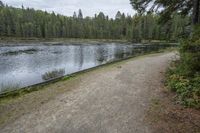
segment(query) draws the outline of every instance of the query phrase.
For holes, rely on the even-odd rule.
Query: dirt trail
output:
[[[73,84],[71,81],[66,81],[55,83],[59,88],[66,89],[70,89],[70,91],[65,91],[49,99],[44,103],[39,106],[34,106],[35,108],[28,111],[11,122],[3,126],[0,130],[1,133],[148,133],[152,132],[151,128],[144,122],[145,112],[147,110],[152,99],[163,85],[163,75],[169,63],[175,55],[174,51],[166,53],[155,54],[128,60],[116,64],[103,67],[79,76],[73,80]],[[39,95],[51,93],[55,93],[50,89],[55,89],[55,85],[51,85],[41,93],[35,92]],[[19,100],[23,101],[28,99],[22,98]],[[27,108],[25,104],[23,108]],[[29,101],[30,105],[31,101]]]

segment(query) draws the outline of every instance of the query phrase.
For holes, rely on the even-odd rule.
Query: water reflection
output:
[[[133,56],[150,51],[154,51],[164,47],[169,47],[166,45],[159,45],[155,46],[151,45],[134,45],[118,44],[113,43],[109,44],[92,44],[76,45],[63,45],[49,46],[45,45],[37,46],[39,45],[29,46],[31,45],[26,46],[0,47],[0,84],[8,85],[13,84],[19,84],[20,87],[23,87],[31,85],[42,82],[65,74],[69,74],[89,68],[93,67],[113,61]],[[20,54],[11,55],[2,53],[8,53],[12,51],[20,51]],[[0,87],[2,92],[4,87]],[[37,51],[33,51],[33,49],[37,49]],[[59,69],[62,68],[62,71]]]

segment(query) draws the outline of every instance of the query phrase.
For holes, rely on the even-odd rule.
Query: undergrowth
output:
[[[195,30],[193,36],[189,39],[182,41],[180,51],[180,60],[173,62],[173,63],[170,69],[168,70],[167,75],[167,85],[171,90],[176,92],[177,94],[178,100],[183,104],[188,107],[194,107],[199,109],[200,107],[200,26],[199,26],[195,28]]]

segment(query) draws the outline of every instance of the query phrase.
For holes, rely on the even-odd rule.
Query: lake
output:
[[[32,85],[46,81],[65,75],[71,74],[79,71],[94,67],[111,62],[142,54],[147,52],[159,50],[159,49],[168,47],[171,45],[149,45],[131,44],[109,43],[101,43],[97,44],[64,44],[50,45],[42,44],[38,45],[32,44],[26,44],[14,46],[14,45],[7,46],[5,45],[0,47],[0,93],[4,93],[8,89],[24,87]]]

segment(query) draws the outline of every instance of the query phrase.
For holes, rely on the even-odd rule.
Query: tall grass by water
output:
[[[64,76],[65,72],[65,69],[54,69],[56,70],[49,71],[45,73],[42,75],[42,79],[46,81],[57,78],[63,76]]]

